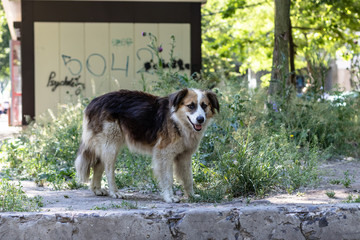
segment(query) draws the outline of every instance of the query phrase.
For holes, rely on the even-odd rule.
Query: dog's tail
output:
[[[76,160],[75,161],[76,174],[77,178],[80,182],[87,182],[89,181],[91,162],[93,162],[89,159],[87,159],[85,147],[83,143],[81,143]]]

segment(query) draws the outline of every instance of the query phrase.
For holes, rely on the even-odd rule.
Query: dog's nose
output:
[[[196,119],[198,123],[203,123],[204,121],[204,117],[202,116],[198,116]]]

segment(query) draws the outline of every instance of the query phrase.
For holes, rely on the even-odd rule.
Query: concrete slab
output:
[[[222,206],[207,208],[190,208],[174,207],[173,209],[133,210],[87,211],[27,213],[0,213],[0,239],[98,239],[197,239],[317,239],[337,240],[342,239],[360,239],[360,230],[359,226],[360,216],[360,208],[358,204],[350,205],[302,206],[246,206],[242,207]]]
[[[0,239],[103,239],[229,239],[324,239],[328,240],[349,239],[360,239],[360,204],[326,204],[318,205],[301,203],[275,204],[265,200],[255,200],[248,203],[240,199],[231,202],[219,204],[209,203],[164,203],[157,194],[133,192],[128,194],[125,200],[94,196],[90,190],[78,190],[52,191],[48,188],[40,188],[29,182],[23,182],[24,189],[29,196],[42,195],[44,206],[40,212],[26,213],[0,213]]]

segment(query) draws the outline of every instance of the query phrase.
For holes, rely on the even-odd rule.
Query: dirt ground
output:
[[[325,204],[342,203],[348,200],[349,196],[352,196],[355,200],[360,194],[360,159],[355,159],[350,157],[348,158],[344,158],[326,161],[320,165],[319,169],[320,173],[320,181],[315,187],[300,189],[291,194],[286,193],[274,194],[264,199],[275,204],[286,204],[290,203],[301,204]],[[331,195],[333,193],[333,198]]]
[[[47,187],[38,187],[32,182],[26,181],[22,182],[23,188],[29,197],[42,196],[44,205],[42,211],[56,212],[63,211],[111,210],[119,208],[124,209],[134,208],[139,209],[160,209],[183,208],[199,208],[197,207],[208,208],[226,206],[240,207],[250,205],[282,205],[286,204],[299,205],[308,205],[329,204],[344,203],[352,195],[355,200],[360,194],[360,160],[351,158],[343,158],[345,159],[329,161],[323,164],[320,168],[321,176],[319,185],[315,187],[304,189],[299,189],[291,194],[285,193],[274,193],[263,199],[234,199],[233,201],[216,204],[212,203],[189,203],[184,200],[180,203],[175,203],[169,204],[162,201],[159,195],[146,193],[134,192],[125,192],[126,196],[125,199],[114,199],[107,197],[96,196],[89,190],[85,189],[73,190],[53,191]],[[334,193],[334,196],[328,196],[327,193]]]

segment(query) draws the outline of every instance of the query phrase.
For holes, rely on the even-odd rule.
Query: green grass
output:
[[[127,201],[123,201],[119,204],[112,204],[106,205],[104,204],[100,206],[95,206],[89,210],[101,210],[118,209],[138,209],[138,205],[136,201],[136,203],[129,202]]]

